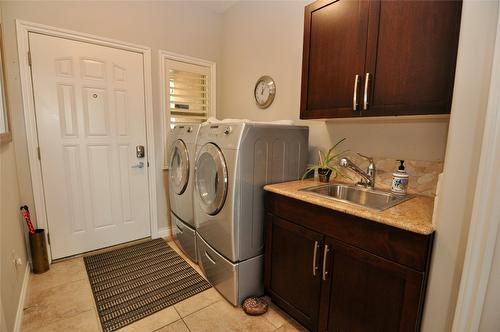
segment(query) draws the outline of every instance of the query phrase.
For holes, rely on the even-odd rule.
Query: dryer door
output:
[[[171,152],[169,170],[170,179],[169,184],[171,188],[175,193],[179,195],[183,194],[186,189],[189,179],[189,157],[188,150],[185,144],[182,140],[178,139],[173,145]]]
[[[210,215],[216,215],[222,208],[226,198],[228,186],[228,176],[226,163],[223,155],[220,149],[213,143],[208,143],[203,145],[198,153],[195,169],[195,181],[196,191],[199,196],[201,209],[206,213]]]

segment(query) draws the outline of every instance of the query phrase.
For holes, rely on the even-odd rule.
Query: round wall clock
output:
[[[257,104],[260,108],[264,109],[270,106],[274,99],[276,92],[276,88],[274,80],[268,76],[261,76],[257,81],[254,90],[254,96]]]

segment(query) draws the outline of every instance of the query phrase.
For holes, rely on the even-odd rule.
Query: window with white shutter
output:
[[[164,123],[164,169],[166,169],[168,164],[168,154],[170,150],[169,132],[176,124],[183,123],[203,122],[210,117],[215,117],[215,82],[216,64],[213,62],[172,53],[164,51],[160,51],[161,88],[162,90],[162,116]]]
[[[206,66],[182,62],[174,60],[166,60],[167,90],[167,107],[169,111],[170,119],[170,126],[172,129],[175,124],[189,122],[202,122],[207,119],[211,111],[211,86],[210,68]]]

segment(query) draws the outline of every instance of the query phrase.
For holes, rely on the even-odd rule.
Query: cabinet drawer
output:
[[[174,240],[185,254],[194,262],[197,263],[196,237],[196,232],[184,223],[171,212],[171,219],[173,222],[173,234]]]
[[[372,253],[379,256],[414,269],[418,271],[426,271],[428,259],[432,245],[433,235],[424,235],[415,233],[343,213],[270,192],[266,192],[266,206],[267,212],[317,232]]]
[[[208,280],[229,302],[235,306],[240,305],[248,296],[261,296],[264,292],[264,288],[262,280],[264,259],[263,254],[241,262],[235,263],[228,260],[211,247],[198,233],[197,235],[197,244],[199,264],[201,268]]]

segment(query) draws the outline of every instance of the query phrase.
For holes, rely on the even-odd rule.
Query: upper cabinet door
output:
[[[307,6],[305,12],[301,107],[301,112],[300,116],[302,119],[340,117],[351,117],[359,115],[359,106],[355,105],[361,103],[361,94],[362,80],[365,70],[365,59],[368,24],[369,2],[348,0],[326,1],[321,0]],[[357,85],[357,92],[355,97],[355,85]]]
[[[319,0],[305,7],[304,40],[301,97],[301,119],[368,116],[445,114],[450,112],[457,52],[462,2],[445,0],[439,1],[404,0],[382,1],[377,0],[357,1],[343,0],[331,1]]]
[[[457,51],[461,9],[461,1],[399,1],[370,1],[370,21],[369,26],[366,74],[369,74],[368,89],[368,105],[362,109],[362,116],[394,115],[437,114],[450,113]]]

